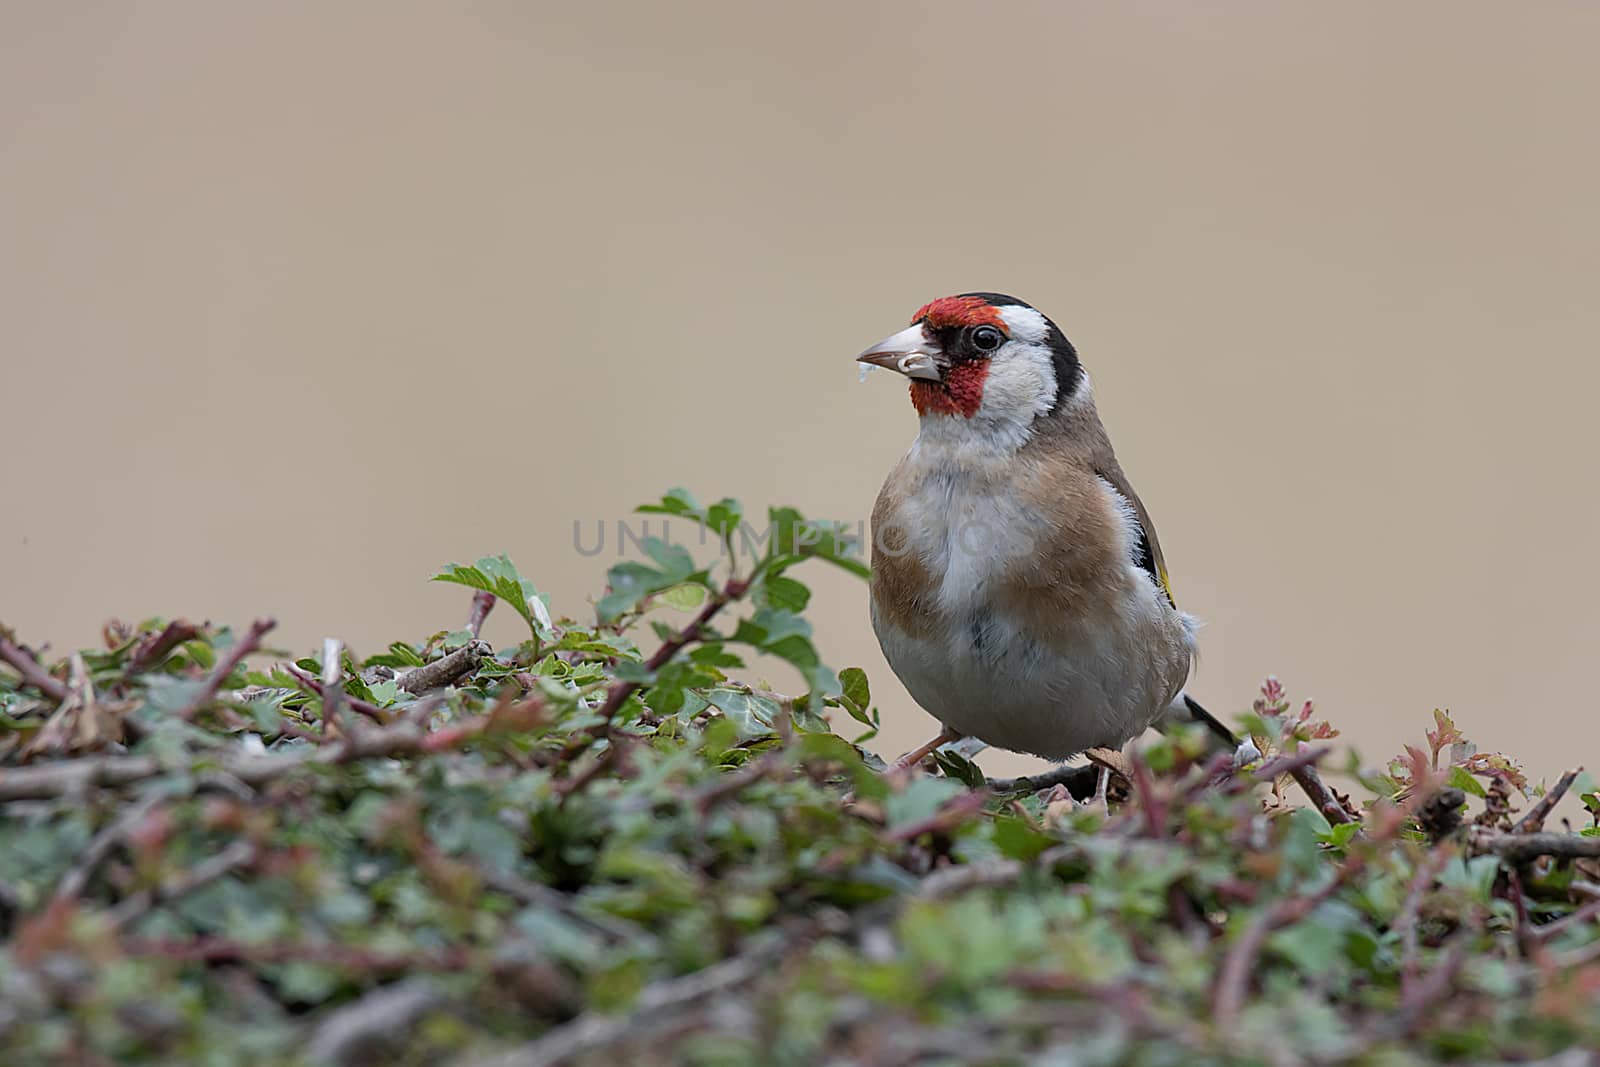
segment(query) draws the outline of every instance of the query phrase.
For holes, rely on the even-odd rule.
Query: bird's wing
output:
[[[1170,604],[1176,607],[1162,552],[1151,517],[1116,460],[1112,458],[1109,462],[1098,464],[1095,472],[1131,504],[1139,530],[1138,556],[1136,562],[1150,574],[1164,592]]]

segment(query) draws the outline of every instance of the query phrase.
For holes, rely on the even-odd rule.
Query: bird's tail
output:
[[[1242,749],[1242,742],[1229,728],[1185,692],[1180,692],[1155,724],[1157,729],[1166,732],[1175,726],[1197,724],[1204,726],[1212,737],[1214,750],[1239,753]]]

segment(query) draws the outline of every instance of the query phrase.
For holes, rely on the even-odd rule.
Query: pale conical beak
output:
[[[939,354],[937,345],[926,339],[922,325],[918,324],[876,343],[855,358],[858,362],[896,371],[912,379],[942,381],[942,373],[935,357]]]

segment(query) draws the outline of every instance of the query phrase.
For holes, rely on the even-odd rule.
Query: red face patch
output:
[[[957,364],[947,373],[943,382],[913,380],[910,384],[911,401],[920,415],[936,414],[961,415],[969,419],[977,413],[982,401],[984,384],[989,368],[989,359],[978,359]]]
[[[911,320],[913,324],[924,321],[935,329],[949,327],[991,325],[1009,336],[1009,330],[999,310],[980,297],[968,296],[950,296],[933,301],[918,310]]]
[[[943,382],[913,381],[911,385],[911,399],[919,415],[936,414],[961,415],[971,419],[982,403],[984,383],[990,366],[987,357],[959,362],[947,372]],[[980,296],[950,296],[935,300],[918,310],[912,319],[913,325],[920,322],[935,330],[990,325],[1009,337],[1009,329],[998,309]]]

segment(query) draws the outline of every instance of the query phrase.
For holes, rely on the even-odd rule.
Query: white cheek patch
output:
[[[998,309],[1000,316],[1005,323],[1011,340],[1031,344],[1038,344],[1045,340],[1049,331],[1048,320],[1036,309],[1012,305]]]
[[[1025,427],[1036,418],[1047,413],[1055,400],[1056,378],[1053,358],[1048,348],[1040,344],[1014,338],[994,353],[984,383],[983,396],[977,417]]]

